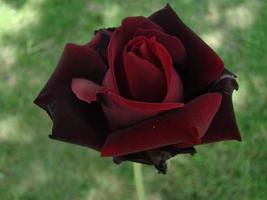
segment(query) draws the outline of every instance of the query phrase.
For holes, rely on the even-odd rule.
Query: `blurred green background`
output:
[[[54,69],[57,63],[65,43],[71,42],[83,44],[90,40],[94,30],[103,27],[118,26],[123,18],[130,15],[142,15],[147,16],[164,6],[167,1],[161,0],[112,1],[106,0],[0,0],[0,200],[16,199],[53,200],[109,200],[137,200],[133,178],[132,163],[125,163],[118,166],[112,163],[112,159],[102,159],[97,152],[82,147],[48,139],[52,124],[45,112],[34,106],[32,102]],[[234,104],[243,140],[242,144],[234,141],[206,145],[197,147],[198,152],[195,156],[181,155],[171,160],[171,165],[167,176],[157,175],[153,167],[147,166],[143,167],[147,200],[213,199],[226,200],[232,199],[251,200],[262,200],[267,198],[267,94],[267,1],[261,0],[186,0],[168,1],[184,21],[212,47],[218,52],[229,69],[238,75],[240,90],[234,93]]]

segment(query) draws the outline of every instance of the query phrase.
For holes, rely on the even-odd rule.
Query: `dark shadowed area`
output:
[[[145,0],[132,1],[106,0],[71,0],[67,1],[55,0],[0,0],[0,199],[7,200],[19,199],[50,200],[72,199],[83,200],[132,200],[137,199],[133,178],[132,163],[124,163],[120,165],[113,164],[112,159],[101,159],[99,153],[83,147],[48,139],[51,129],[51,122],[46,113],[35,106],[32,102],[53,71],[63,50],[65,43],[70,42],[81,44],[88,42],[93,35],[94,30],[104,27],[118,26],[124,17],[132,15],[141,15],[148,16],[153,12],[165,6],[168,1],[158,0],[152,2]],[[192,157],[188,155],[180,155],[170,161],[169,173],[165,176],[157,175],[153,167],[149,166],[143,166],[145,186],[148,200],[218,199],[223,200],[233,199],[256,200],[266,198],[267,173],[267,147],[266,143],[267,137],[267,44],[267,2],[259,0],[220,0],[216,1],[210,0],[181,0],[177,1],[171,0],[169,2],[183,20],[211,46],[217,51],[224,61],[226,66],[237,75],[240,88],[233,96],[237,118],[243,139],[242,143],[231,141],[196,147],[198,153]]]

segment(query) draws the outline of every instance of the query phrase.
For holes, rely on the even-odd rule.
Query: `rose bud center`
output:
[[[125,76],[118,74],[117,79],[118,85],[124,87],[120,87],[120,91],[121,95],[127,98],[139,101],[152,102],[162,102],[167,92],[167,82],[163,64],[159,58],[158,46],[161,44],[156,40],[156,37],[152,37],[148,38],[143,36],[137,36],[130,40],[124,49],[123,56],[123,63],[122,70]],[[126,80],[122,81],[121,77],[125,77]]]

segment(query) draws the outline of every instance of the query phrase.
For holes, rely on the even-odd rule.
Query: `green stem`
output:
[[[141,164],[135,163],[133,163],[134,173],[135,183],[137,192],[138,200],[145,200],[145,194],[143,180]]]

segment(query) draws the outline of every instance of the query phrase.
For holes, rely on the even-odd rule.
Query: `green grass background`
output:
[[[103,159],[99,157],[99,153],[83,147],[51,140],[47,138],[51,128],[51,122],[45,113],[31,103],[53,71],[57,63],[65,43],[70,42],[83,44],[90,40],[94,30],[103,27],[118,26],[123,18],[130,15],[148,15],[164,6],[167,1],[161,0],[150,1],[146,0],[112,0],[0,0],[0,199],[7,200],[27,199],[38,200],[109,200],[137,200],[133,178],[132,163],[125,163],[118,166],[112,163],[112,159]],[[174,1],[168,1],[186,23],[217,51],[229,69],[238,75],[240,90],[234,93],[234,104],[243,139],[242,143],[232,141],[206,145],[197,147],[198,153],[194,156],[181,155],[171,160],[169,172],[166,176],[157,175],[153,167],[143,166],[145,187],[148,200],[212,199],[225,200],[235,199],[246,200],[262,200],[267,198],[267,81],[267,1],[261,0],[184,0]]]

